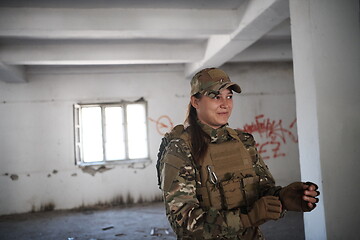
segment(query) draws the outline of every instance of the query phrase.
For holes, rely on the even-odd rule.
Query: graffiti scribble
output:
[[[272,157],[274,158],[283,157],[287,155],[281,151],[282,144],[286,144],[288,139],[297,144],[298,138],[292,131],[296,123],[296,119],[290,124],[288,128],[283,127],[282,120],[274,121],[276,120],[270,120],[269,118],[265,118],[263,114],[262,114],[255,117],[255,121],[250,124],[245,124],[241,130],[252,134],[257,132],[260,136],[261,140],[265,140],[265,141],[257,143],[257,147],[264,160],[268,159]]]
[[[166,132],[170,131],[173,127],[173,123],[170,118],[170,117],[166,115],[162,115],[156,120],[149,118],[150,121],[155,122],[157,131],[160,135],[164,136]]]

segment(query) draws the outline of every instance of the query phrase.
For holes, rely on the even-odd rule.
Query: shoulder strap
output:
[[[161,160],[166,149],[166,148],[171,141],[171,140],[181,138],[184,132],[184,126],[182,125],[177,125],[169,132],[165,134],[166,135],[162,138],[161,142],[157,156],[157,162],[156,167],[157,171],[158,183],[160,189],[161,183],[160,177],[161,173]]]
[[[226,128],[230,135],[230,136],[239,141],[241,141],[241,139],[240,139],[237,131],[236,130],[229,127]]]
[[[238,129],[234,129],[234,130],[236,133],[236,134],[241,141],[245,146],[247,148],[251,146],[255,146],[255,141],[253,136],[251,135],[253,134],[248,133]]]

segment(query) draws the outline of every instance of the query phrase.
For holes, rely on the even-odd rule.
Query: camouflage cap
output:
[[[205,68],[194,75],[191,81],[191,95],[198,93],[208,96],[212,98],[219,94],[221,89],[226,89],[228,88],[240,94],[241,90],[239,85],[233,82],[231,82],[229,77],[223,70],[216,68]]]

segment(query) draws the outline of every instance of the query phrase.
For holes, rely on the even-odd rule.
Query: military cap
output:
[[[212,98],[219,94],[221,89],[226,89],[228,88],[240,94],[241,90],[239,85],[231,81],[228,75],[222,70],[218,68],[205,68],[194,75],[191,81],[191,95],[194,95],[198,93],[208,96]]]

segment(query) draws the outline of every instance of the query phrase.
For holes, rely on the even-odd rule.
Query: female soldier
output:
[[[282,216],[286,210],[301,211],[310,211],[316,207],[318,193],[316,184],[296,182],[284,188],[275,185],[275,181],[257,151],[252,135],[228,127],[227,124],[233,108],[232,92],[241,93],[240,86],[231,81],[225,72],[216,68],[206,68],[197,73],[191,81],[191,97],[186,122],[188,126],[178,125],[164,137],[160,148],[158,165],[159,183],[163,193],[168,220],[179,239],[264,239],[258,226],[268,220],[276,220]]]

